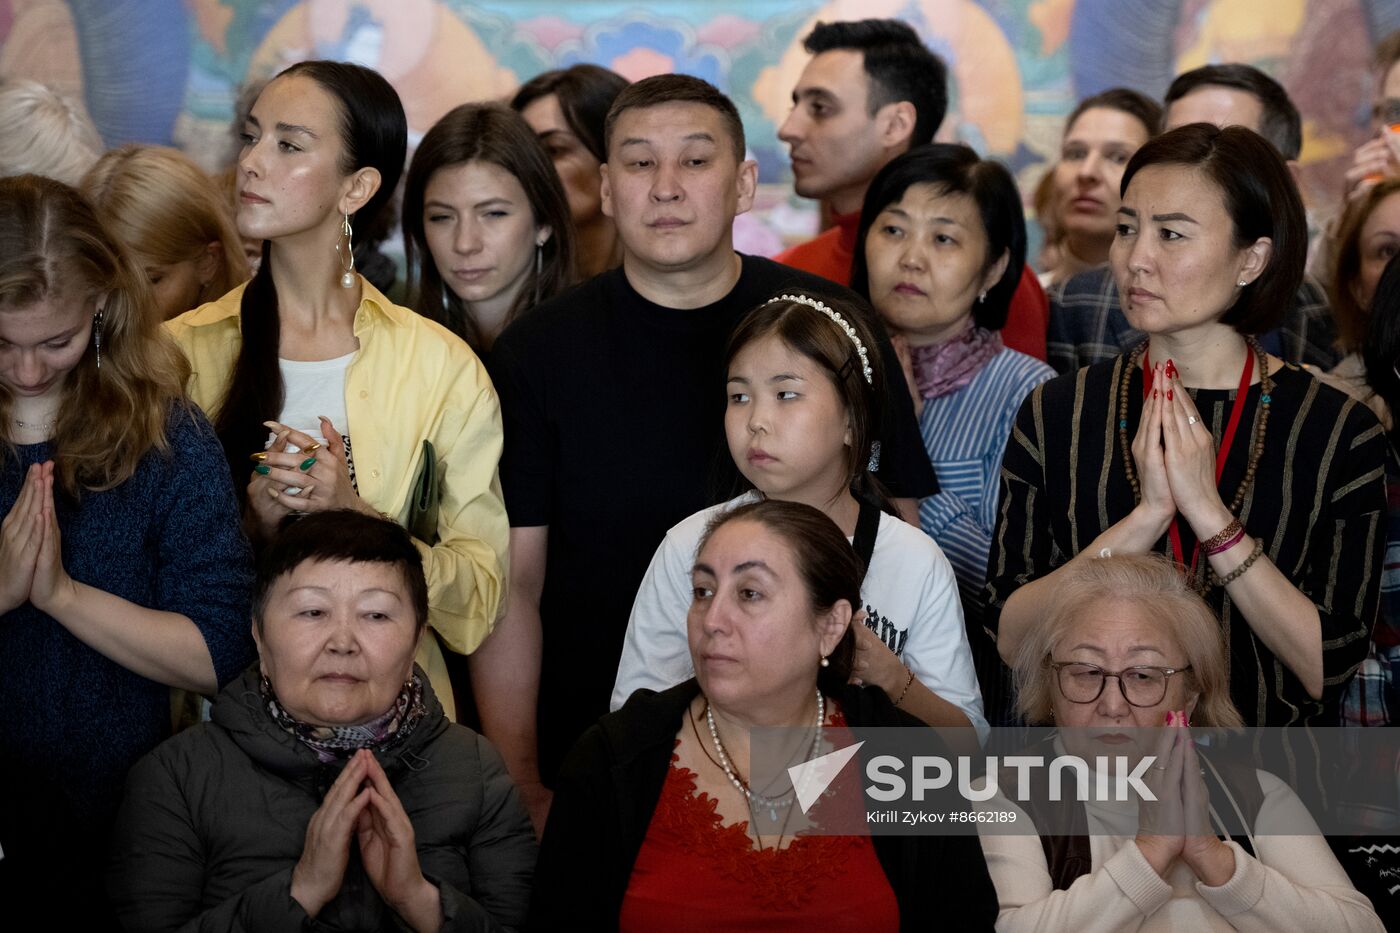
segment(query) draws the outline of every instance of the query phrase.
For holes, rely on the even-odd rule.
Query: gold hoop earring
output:
[[[341,232],[345,242],[343,247],[338,241],[335,248],[340,255],[340,263],[342,271],[340,282],[341,288],[352,289],[355,285],[353,246],[353,231],[350,221],[350,216],[347,212],[344,216]]]

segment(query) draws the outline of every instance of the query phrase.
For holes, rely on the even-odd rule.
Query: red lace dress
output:
[[[898,933],[899,907],[868,835],[839,836],[799,835],[787,848],[755,850],[746,822],[725,826],[716,811],[717,801],[706,793],[696,794],[696,773],[679,765],[675,754],[630,878],[619,920],[620,933],[708,933],[715,930],[776,932],[851,931],[855,933]]]

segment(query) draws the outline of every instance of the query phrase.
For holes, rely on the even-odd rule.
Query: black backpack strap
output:
[[[1091,873],[1092,857],[1085,805],[1077,800],[1076,781],[1072,770],[1065,772],[1061,800],[1050,800],[1048,768],[1036,768],[1029,771],[1029,798],[1019,803],[1038,831],[1049,873],[1056,890],[1067,890],[1079,876]],[[1016,774],[1011,768],[1003,768],[999,778],[1003,788],[1016,786]],[[1048,737],[1032,747],[1047,750],[1053,758],[1052,739]]]
[[[878,507],[862,499],[858,499],[860,508],[853,541],[853,547],[862,567],[862,583],[872,561],[882,512]]]
[[[1249,855],[1254,856],[1253,830],[1265,798],[1253,765],[1237,763],[1222,756],[1220,761],[1214,761],[1202,752],[1199,758],[1202,764],[1202,774],[1210,799],[1211,808],[1220,825],[1216,827],[1226,837],[1237,843]]]

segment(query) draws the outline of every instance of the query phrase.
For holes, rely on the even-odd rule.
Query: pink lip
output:
[[[685,226],[687,222],[673,217],[662,217],[651,222],[647,225],[654,229],[673,229]]]
[[[737,663],[737,659],[733,657],[713,654],[705,654],[701,656],[707,664],[720,663]]]
[[[489,274],[492,270],[488,268],[482,269],[474,269],[454,270],[453,273],[454,278],[468,282],[474,282],[479,280]]]
[[[751,463],[765,463],[774,461],[776,459],[764,451],[757,449],[752,449],[746,453],[746,459]]]
[[[18,385],[12,387],[12,391],[19,395],[30,397],[38,396],[43,394],[53,385],[53,380],[51,379],[46,382],[33,387],[18,386]]]
[[[268,203],[267,199],[245,190],[239,196],[241,201],[248,203]]]
[[[894,289],[895,293],[920,296],[925,296],[926,292],[915,284],[906,282],[900,282]]]
[[[1138,288],[1130,288],[1128,291],[1128,297],[1131,303],[1141,303],[1154,300],[1159,300],[1159,296],[1147,290]]]
[[[1071,203],[1072,207],[1079,210],[1098,210],[1104,207],[1103,202],[1095,198],[1082,196],[1074,199]]]

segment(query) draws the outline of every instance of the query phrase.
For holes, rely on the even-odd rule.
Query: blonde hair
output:
[[[1053,652],[1071,628],[1093,606],[1108,601],[1129,602],[1181,647],[1192,670],[1183,673],[1189,690],[1200,695],[1191,721],[1196,725],[1227,728],[1244,724],[1228,693],[1226,648],[1218,619],[1199,595],[1189,588],[1178,566],[1159,554],[1078,559],[1063,567],[1041,621],[1020,644],[1012,666],[1017,690],[1017,710],[1033,725],[1051,721],[1054,676],[1048,664]]]
[[[39,174],[75,186],[105,148],[100,136],[81,104],[33,80],[12,80],[0,87],[0,175]]]
[[[128,145],[105,153],[84,177],[81,187],[107,228],[140,260],[157,266],[191,261],[201,256],[210,243],[219,242],[222,251],[217,271],[201,298],[207,301],[224,294],[250,275],[230,208],[217,183],[181,152],[167,147]]]
[[[53,435],[57,481],[65,493],[77,497],[81,489],[99,491],[117,486],[132,476],[140,460],[153,449],[167,450],[166,426],[174,408],[183,404],[189,363],[160,325],[147,279],[101,223],[90,205],[75,189],[43,176],[0,177],[0,314],[46,300],[103,301],[101,368],[97,367],[92,342],[69,376]],[[12,400],[10,392],[0,384],[0,426],[9,425]],[[0,447],[0,457],[14,452]]]

